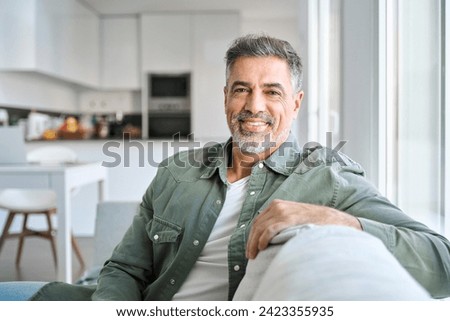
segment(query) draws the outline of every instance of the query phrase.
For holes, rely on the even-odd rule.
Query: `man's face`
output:
[[[225,111],[229,127],[234,141],[244,153],[259,154],[267,151],[269,147],[278,148],[287,138],[293,121],[296,117],[300,108],[304,92],[295,93],[292,86],[289,68],[285,61],[275,57],[239,57],[231,68],[227,83],[224,89],[225,99]]]

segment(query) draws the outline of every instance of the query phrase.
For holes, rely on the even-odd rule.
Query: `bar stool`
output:
[[[19,237],[19,242],[16,259],[16,266],[20,265],[21,256],[23,247],[25,237],[35,236],[44,238],[50,240],[55,265],[57,265],[57,257],[55,240],[54,235],[54,231],[50,217],[56,213],[56,194],[54,191],[45,189],[21,189],[9,188],[0,191],[0,208],[4,209],[9,211],[6,222],[0,240],[0,253],[5,239]],[[29,229],[27,225],[29,215],[40,214],[44,214],[47,222],[47,230],[39,231]],[[9,229],[15,217],[22,214],[24,216],[22,230],[18,233],[10,233]],[[75,238],[71,234],[71,242],[75,253],[81,265],[85,265],[81,252]]]
[[[55,231],[52,225],[51,216],[56,213],[56,192],[45,189],[24,189],[7,189],[0,191],[0,207],[9,211],[9,212],[3,232],[0,238],[0,252],[5,239],[12,237],[19,237],[19,243],[16,261],[16,265],[19,266],[22,251],[24,238],[30,236],[38,236],[50,240],[55,264],[57,264],[56,246],[54,237]],[[43,165],[52,165],[62,163],[73,163],[77,161],[77,155],[72,149],[59,145],[52,145],[37,148],[27,153],[27,161],[30,163],[37,163]],[[48,226],[47,230],[43,231],[38,231],[32,230],[27,227],[28,216],[32,214],[41,214],[45,215]],[[9,229],[13,221],[15,216],[20,214],[24,215],[21,233],[10,233]],[[72,234],[71,237],[71,242],[75,253],[81,265],[85,266],[78,244]],[[71,190],[72,195],[76,194],[76,190]]]

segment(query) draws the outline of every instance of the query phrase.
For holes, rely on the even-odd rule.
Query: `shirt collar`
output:
[[[300,161],[301,150],[296,139],[292,133],[289,133],[289,135],[285,142],[281,144],[279,148],[266,159],[262,162],[269,168],[278,173],[283,175],[288,176],[293,172],[298,165]]]
[[[232,142],[231,138],[224,143],[214,145],[210,147],[204,147],[208,149],[205,153],[208,157],[207,164],[208,164],[204,170],[200,178],[209,179],[218,171],[222,182],[226,184],[227,180],[227,166],[229,162],[231,156],[232,146]]]
[[[267,167],[280,174],[287,176],[291,174],[298,165],[300,161],[300,156],[301,150],[295,138],[291,132],[285,142],[273,153],[266,159],[263,162]],[[232,142],[231,137],[227,142],[213,146],[214,151],[210,150],[209,157],[208,165],[205,169],[201,177],[207,179],[212,177],[217,170],[221,179],[225,184],[227,181],[227,166],[231,158],[232,148]]]

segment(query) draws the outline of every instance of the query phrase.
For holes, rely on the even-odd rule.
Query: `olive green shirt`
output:
[[[379,194],[375,187],[366,180],[362,168],[344,155],[325,148],[301,151],[292,136],[266,160],[253,166],[246,196],[239,219],[230,240],[228,252],[229,288],[229,299],[231,299],[245,273],[246,264],[245,247],[252,221],[272,200],[279,199],[323,205],[338,209],[357,217],[365,231],[382,240],[388,249],[419,283],[423,285],[434,297],[450,296],[450,243],[443,237],[420,223],[413,220]],[[225,143],[180,153],[163,162],[143,198],[139,213],[101,272],[97,288],[91,299],[98,300],[170,300],[183,283],[200,254],[208,238],[225,200],[227,185],[226,167],[230,165],[232,144]]]

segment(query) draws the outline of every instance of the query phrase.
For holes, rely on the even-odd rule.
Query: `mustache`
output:
[[[255,114],[247,110],[243,110],[245,111],[242,111],[235,116],[235,119],[239,121],[244,121],[248,119],[257,118],[262,120],[271,125],[274,123],[274,118],[268,114],[261,111]]]

